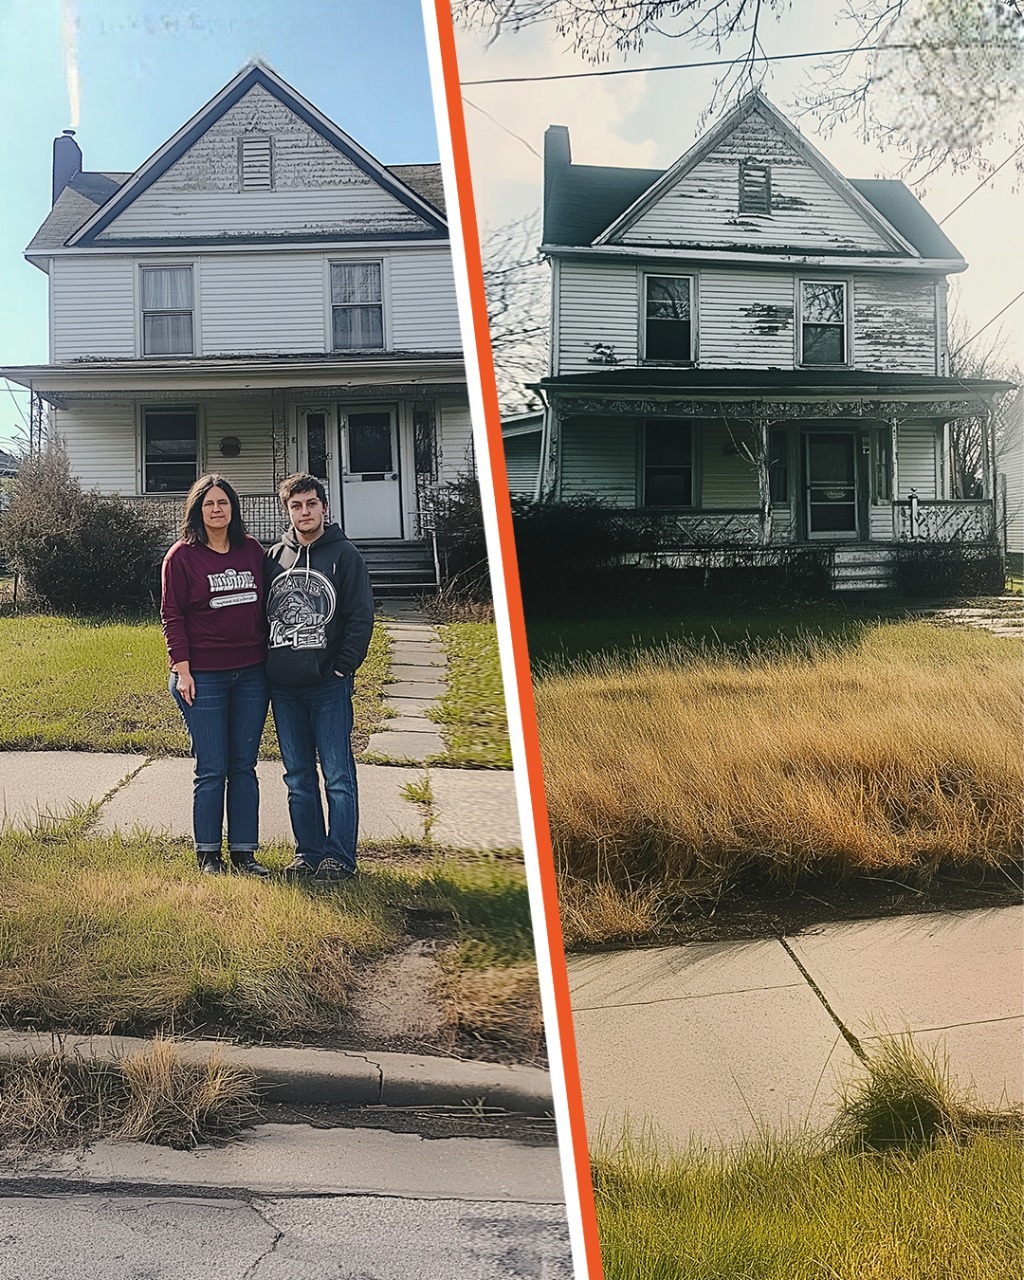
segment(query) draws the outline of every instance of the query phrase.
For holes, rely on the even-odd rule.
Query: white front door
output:
[[[342,410],[340,422],[342,445],[342,505],[341,518],[345,534],[351,538],[400,538],[402,534],[402,510],[397,415],[394,408],[370,408],[354,410]]]

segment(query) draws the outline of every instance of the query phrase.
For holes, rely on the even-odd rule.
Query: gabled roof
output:
[[[382,188],[427,224],[426,238],[447,238],[447,226],[435,205],[418,193],[413,184],[396,176],[292,88],[265,63],[256,60],[246,66],[207,104],[137,170],[66,239],[70,246],[87,246],[202,137],[204,133],[255,86],[259,85],[289,109]]]
[[[569,160],[568,139],[556,139],[554,163],[546,163],[543,238],[545,245],[570,247],[607,244],[716,147],[717,143],[755,109],[768,116],[813,167],[889,241],[893,257],[912,255],[939,260],[962,260],[962,256],[904,184],[894,179],[850,180],[842,176],[759,91],[754,91],[668,170],[576,165]]]

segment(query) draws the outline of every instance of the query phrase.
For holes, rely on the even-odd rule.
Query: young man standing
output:
[[[326,493],[320,479],[302,472],[286,478],[277,491],[292,527],[268,552],[267,613],[269,628],[267,676],[288,791],[290,819],[297,846],[295,859],[284,874],[291,880],[343,881],[355,873],[358,820],[357,778],[351,747],[353,677],[366,655],[373,627],[373,600],[368,574],[361,556],[337,524],[327,522]],[[317,768],[318,759],[327,798],[327,821],[325,825]]]

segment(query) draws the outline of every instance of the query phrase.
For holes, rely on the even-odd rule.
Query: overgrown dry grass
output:
[[[1020,858],[1024,829],[1021,746],[1022,666],[1018,643],[977,632],[905,623],[871,626],[856,642],[839,644],[808,637],[741,659],[698,648],[668,648],[577,664],[543,674],[536,688],[550,821],[561,876],[624,890],[650,885],[667,896],[715,895],[742,876],[792,883],[807,876],[892,873],[925,881],[939,870],[1005,866]]]
[[[217,1137],[226,1137],[255,1122],[258,1116],[254,1075],[246,1069],[226,1062],[215,1053],[204,1063],[186,1061],[172,1041],[157,1039],[143,1052],[107,1062],[79,1057],[59,1050],[27,1060],[0,1059],[0,1146],[18,1149],[84,1144],[101,1137],[188,1148]]]
[[[1004,1280],[1021,1274],[1024,1260],[1024,1131],[1020,1111],[985,1112],[951,1082],[946,1061],[920,1055],[908,1038],[886,1042],[840,1100],[835,1126],[825,1135],[765,1136],[741,1152],[665,1151],[649,1137],[630,1137],[597,1150],[593,1160],[604,1273],[608,1280],[904,1280]]]

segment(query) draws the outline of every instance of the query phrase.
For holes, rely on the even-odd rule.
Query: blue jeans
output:
[[[228,846],[232,853],[252,852],[257,848],[259,795],[255,766],[268,707],[268,690],[263,663],[232,670],[193,673],[196,693],[192,706],[188,706],[178,693],[175,673],[170,676],[170,690],[184,717],[195,762],[193,806],[193,829],[197,854],[220,854],[226,798]]]
[[[358,821],[358,800],[355,764],[351,747],[353,678],[333,676],[321,684],[306,686],[271,686],[271,701],[285,772],[290,818],[299,856],[315,868],[326,857],[334,858],[350,870],[355,870]],[[327,799],[327,823],[326,828],[317,771],[318,757]]]

